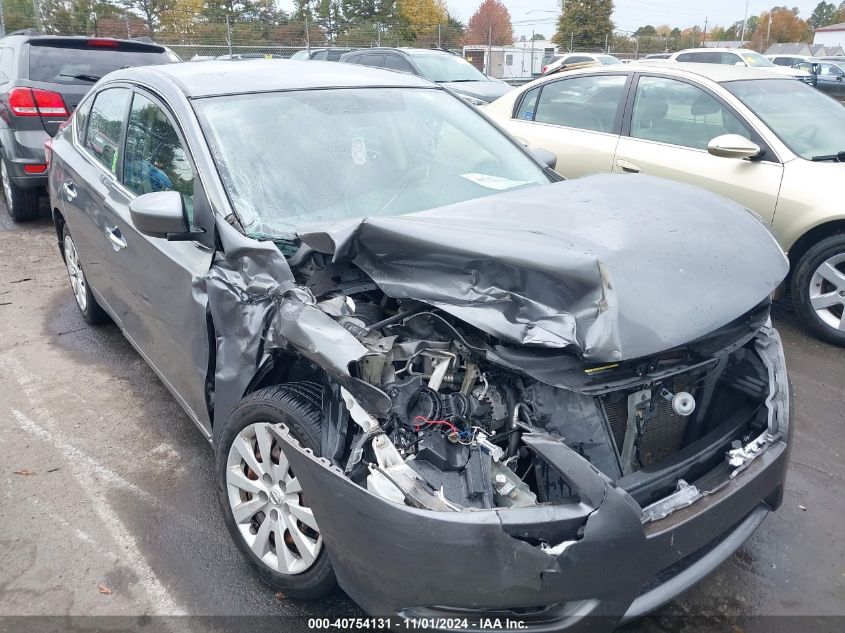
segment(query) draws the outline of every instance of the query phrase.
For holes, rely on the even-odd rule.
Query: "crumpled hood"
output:
[[[590,362],[611,362],[650,355],[698,339],[737,318],[764,300],[788,273],[788,261],[768,229],[752,214],[733,202],[693,186],[640,175],[601,175],[513,191],[404,216],[366,218],[326,225],[299,234],[305,244],[338,260],[350,260],[363,270],[391,297],[416,299],[431,304],[488,333],[511,343],[557,349],[570,347]]]
[[[497,81],[473,81],[469,82],[447,82],[440,84],[457,93],[463,94],[489,102],[491,102],[514,89],[512,85]]]

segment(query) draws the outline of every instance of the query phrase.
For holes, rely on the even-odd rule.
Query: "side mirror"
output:
[[[144,194],[131,201],[129,205],[131,221],[135,228],[142,233],[151,237],[167,238],[171,235],[183,234],[188,232],[181,193],[174,191],[163,191]]]
[[[752,158],[760,155],[762,150],[759,146],[746,138],[742,136],[734,134],[725,134],[712,139],[708,145],[708,152],[712,155],[720,157],[741,159]]]
[[[533,148],[528,150],[534,157],[538,161],[549,169],[554,170],[556,166],[557,158],[556,154],[544,148]]]

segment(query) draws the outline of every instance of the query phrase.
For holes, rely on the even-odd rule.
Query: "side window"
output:
[[[323,61],[327,60],[328,56],[328,51],[324,50],[322,50],[313,54],[311,59],[314,60],[323,60]]]
[[[685,82],[655,77],[640,77],[637,89],[631,125],[631,137],[704,150],[712,139],[723,134],[738,134],[750,139],[751,134],[748,128],[729,110],[713,97],[701,89]]]
[[[533,89],[524,95],[516,114],[515,118],[523,120],[533,120],[536,109],[537,100],[540,93],[541,87],[538,87]]]
[[[584,62],[595,61],[590,57],[581,55],[581,56],[576,55],[574,56],[567,57],[564,63],[567,64],[571,64]]]
[[[719,62],[723,65],[735,65],[740,62],[742,65],[746,65],[740,56],[733,53],[721,53]]]
[[[123,123],[130,97],[130,91],[126,88],[110,88],[99,92],[94,98],[88,121],[84,145],[103,165],[113,173],[117,174],[119,158],[119,147]]]
[[[822,63],[824,64],[820,64],[820,75],[834,78],[845,75],[842,69],[837,66],[830,64]]]
[[[86,133],[86,126],[91,110],[93,102],[93,99],[88,99],[78,106],[74,114],[75,122],[75,141],[83,145]]]
[[[123,181],[125,186],[138,195],[161,191],[177,191],[182,194],[189,221],[192,220],[192,205],[194,174],[193,169],[175,128],[165,113],[160,107],[144,96],[136,93],[134,96],[127,129]]]
[[[567,79],[545,84],[539,97],[534,116],[534,121],[600,132],[613,132],[617,112],[624,93],[627,76],[615,75],[599,75]]]
[[[357,63],[364,65],[378,67],[382,67],[384,64],[384,54],[365,54],[359,58]]]
[[[513,65],[513,54],[509,54],[511,53],[505,55],[505,63],[508,67]]]
[[[682,53],[677,56],[676,61],[681,62],[692,62],[696,61],[694,53]]]
[[[776,57],[771,60],[775,65],[782,66],[791,66],[791,58],[783,57]]]
[[[411,66],[406,60],[398,55],[389,54],[385,56],[384,67],[393,70],[414,74],[413,68]]]

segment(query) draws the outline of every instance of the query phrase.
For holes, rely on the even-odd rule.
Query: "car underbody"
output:
[[[704,261],[690,258],[662,269],[654,248],[662,241],[668,263],[689,246],[684,236],[649,238],[656,230],[645,219],[635,239],[646,250],[638,257],[622,246],[605,254],[590,239],[535,239],[528,260],[513,221],[495,225],[526,193],[485,199],[483,216],[466,207],[399,218],[380,218],[303,233],[297,246],[250,241],[229,225],[220,227],[225,253],[196,288],[207,293],[210,321],[215,333],[212,415],[218,420],[246,391],[269,384],[294,383],[323,410],[320,453],[302,447],[283,424],[272,427],[274,442],[288,458],[315,516],[340,586],[371,614],[475,619],[498,614],[516,615],[535,629],[584,626],[603,615],[611,624],[645,613],[692,585],[742,544],[767,513],[780,505],[788,452],[789,394],[780,339],[769,323],[769,296],[785,273],[785,259],[769,235],[746,258],[714,248]],[[718,295],[721,275],[743,294],[724,298],[727,312],[694,309],[685,293]],[[591,214],[599,232],[609,228],[582,197],[605,187],[600,178],[542,188],[578,187],[573,198]],[[698,195],[715,207],[723,203],[701,191],[683,188],[690,213],[688,240],[702,239],[695,215]],[[637,277],[632,287],[614,265],[615,255],[635,272],[653,266],[658,282]],[[739,218],[738,231],[767,231],[750,215]],[[711,279],[685,290],[675,284],[697,278],[707,268]],[[542,209],[542,194],[531,192],[530,206]],[[735,277],[751,259],[755,274]],[[483,228],[470,237],[470,226],[483,220]],[[460,234],[445,235],[445,219]],[[601,192],[611,217],[616,209]],[[533,231],[543,223],[527,220]]]

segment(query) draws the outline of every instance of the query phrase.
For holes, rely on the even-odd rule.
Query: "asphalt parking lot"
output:
[[[310,604],[277,597],[254,577],[225,530],[215,495],[211,448],[151,371],[113,325],[91,328],[78,315],[48,217],[20,227],[12,224],[4,208],[0,210],[0,496],[0,616],[74,615],[153,616],[164,615],[263,616],[278,630],[304,629],[307,616],[363,615],[345,595]],[[845,352],[808,338],[799,330],[789,306],[778,305],[774,318],[785,340],[795,400],[796,433],[784,507],[769,518],[743,548],[704,582],[649,618],[626,627],[626,631],[724,630],[733,632],[778,630],[777,621],[755,616],[845,616],[845,504],[841,488],[845,479]],[[0,617],[0,630],[20,630],[23,622]],[[836,630],[844,620],[830,618],[811,630]],[[182,618],[180,630],[197,630],[208,622]],[[228,621],[227,629],[255,628],[236,619]]]

